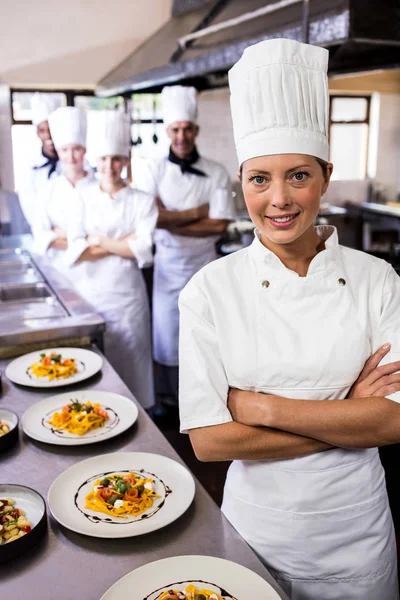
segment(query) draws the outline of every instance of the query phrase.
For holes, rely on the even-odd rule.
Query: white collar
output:
[[[315,226],[316,234],[325,242],[325,249],[317,254],[312,260],[308,270],[307,277],[318,272],[329,270],[329,268],[335,260],[339,245],[338,235],[336,227],[327,225],[325,226]],[[254,233],[255,238],[248,250],[257,267],[263,268],[267,266],[284,274],[292,275],[298,278],[298,274],[287,268],[273,252],[264,246],[260,240],[260,231],[255,228]]]

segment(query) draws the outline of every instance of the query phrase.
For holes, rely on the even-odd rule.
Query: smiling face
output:
[[[276,244],[291,244],[314,232],[313,225],[319,211],[320,199],[327,189],[333,166],[329,163],[324,174],[321,166],[315,158],[309,155],[293,154],[281,154],[253,158],[244,162],[241,174],[242,187],[249,214],[253,222],[266,239],[267,245]]]
[[[68,144],[58,148],[58,154],[64,170],[67,173],[79,173],[84,171],[83,163],[84,157],[86,150],[83,146],[76,144]]]
[[[190,121],[179,121],[168,126],[167,133],[171,140],[171,146],[172,150],[177,157],[181,159],[184,159],[192,153],[195,145],[195,140],[199,131],[199,127]]]
[[[97,170],[100,176],[102,183],[109,185],[113,185],[117,184],[121,182],[121,174],[123,169],[128,163],[128,159],[124,157],[117,155],[106,155],[108,156],[98,157],[97,160]]]

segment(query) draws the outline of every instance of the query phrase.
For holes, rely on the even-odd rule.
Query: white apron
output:
[[[158,214],[157,209],[152,198],[141,192],[126,187],[119,191],[114,199],[100,190],[99,183],[94,183],[81,192],[81,197],[76,199],[73,209],[75,217],[68,230],[68,240],[69,244],[67,259],[74,285],[79,293],[90,303],[106,322],[105,343],[105,353],[109,361],[143,407],[148,408],[154,404],[153,374],[151,348],[150,314],[145,283],[140,268],[152,262],[152,238]],[[110,255],[96,261],[75,262],[87,246],[86,236],[91,234],[120,239],[132,234],[129,244],[136,259]]]
[[[185,364],[180,383],[181,402],[208,377],[210,385],[204,392],[204,399],[192,393],[191,404],[182,408],[182,430],[231,420],[216,401],[208,422],[194,415],[205,399],[218,390],[223,398],[222,378],[226,377],[228,386],[299,399],[344,399],[373,349],[366,322],[370,316],[365,305],[356,308],[355,299],[358,284],[342,261],[333,228],[325,228],[332,234],[326,243],[327,249],[312,260],[307,277],[302,278],[286,268],[256,240],[248,251],[215,268],[203,271],[204,277],[197,277],[197,289],[184,291],[181,300],[183,328],[186,310],[188,326],[181,347],[181,357],[190,353],[194,365],[192,370]],[[305,457],[272,461],[233,461],[228,473],[222,509],[227,518],[265,563],[292,600],[398,600],[396,548],[392,520],[388,504],[383,470],[377,449],[354,450],[334,449]],[[204,328],[204,347],[209,354],[208,360],[218,364],[213,352],[214,344],[207,323],[212,317],[222,364],[205,373],[198,345],[190,348],[189,336],[196,338],[197,332],[194,315],[198,291],[212,303],[198,313],[204,320],[204,326],[199,319],[199,336]],[[356,252],[349,260],[357,261]]]
[[[164,366],[178,366],[179,332],[179,321],[178,298],[180,292],[194,274],[205,265],[217,258],[215,244],[220,236],[194,237],[181,236],[162,229],[157,229],[155,234],[156,252],[154,263],[153,302],[153,352],[155,360]],[[138,187],[155,196],[159,196],[168,210],[183,210],[201,206],[206,203],[210,204],[209,217],[215,219],[234,219],[235,213],[228,174],[222,166],[215,162],[201,157],[194,165],[207,174],[207,178],[188,173],[182,174],[179,166],[165,159],[154,165],[152,172],[137,174]]]

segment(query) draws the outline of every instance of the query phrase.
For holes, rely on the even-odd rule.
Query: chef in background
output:
[[[106,321],[105,350],[107,358],[143,407],[150,408],[154,403],[154,389],[151,344],[150,314],[145,283],[140,269],[153,263],[153,237],[158,215],[156,204],[153,197],[132,188],[121,177],[122,171],[128,164],[131,144],[128,118],[125,114],[114,111],[92,111],[89,115],[88,140],[89,154],[97,157],[97,168],[98,180],[80,188],[72,206],[73,219],[69,221],[67,259],[72,279],[77,290]]]
[[[60,161],[61,173],[58,177],[52,178],[45,182],[36,195],[32,232],[34,237],[34,251],[40,255],[46,255],[52,263],[54,267],[66,274],[64,259],[64,254],[67,247],[67,226],[69,218],[75,218],[71,211],[71,201],[76,191],[86,187],[94,179],[93,172],[85,170],[84,159],[86,148],[86,112],[76,107],[60,107],[49,116],[50,132]]]
[[[148,170],[135,175],[138,187],[157,198],[159,213],[155,237],[156,251],[154,266],[153,301],[153,350],[156,363],[156,392],[162,399],[163,404],[177,407],[178,377],[178,347],[179,325],[178,300],[179,293],[194,274],[205,265],[217,258],[215,244],[235,215],[229,175],[221,164],[199,155],[196,146],[196,138],[198,134],[196,89],[192,87],[173,86],[164,88],[162,92],[162,106],[164,123],[171,141],[169,155],[160,161],[149,166]]]
[[[51,135],[48,121],[49,115],[62,105],[62,98],[60,94],[52,93],[42,93],[36,92],[33,96],[31,101],[32,123],[35,128],[42,147],[27,168],[19,195],[20,205],[25,218],[31,228],[35,209],[35,202],[36,194],[45,182],[57,176],[60,171],[57,152],[54,145]]]

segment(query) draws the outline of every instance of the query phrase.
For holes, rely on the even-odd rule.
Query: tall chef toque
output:
[[[58,109],[50,115],[48,119],[49,123],[50,131],[54,144],[57,150],[62,147],[71,144],[81,145],[86,148],[86,130],[87,126],[86,121],[86,113],[82,110],[76,107],[63,107]]]
[[[56,93],[45,93],[35,92],[31,100],[32,121],[33,125],[37,127],[41,123],[48,120],[50,114],[63,105],[63,95]]]
[[[251,158],[266,155],[294,153],[312,155],[328,162],[328,121],[329,101],[327,71],[329,53],[326,49],[286,39],[275,39],[261,42],[245,49],[242,57],[229,72],[229,84],[231,95],[231,109],[235,142],[239,164]]]
[[[188,121],[193,123],[197,123],[197,92],[194,87],[176,86],[168,86],[163,88],[162,93],[162,106],[163,118],[165,126],[166,127],[176,122],[183,121]]]
[[[110,155],[115,156],[129,157],[131,145],[129,117],[125,114],[121,112],[112,110],[104,110],[100,111],[90,111],[88,114],[88,129],[87,144],[88,154],[95,157],[108,156]]]

